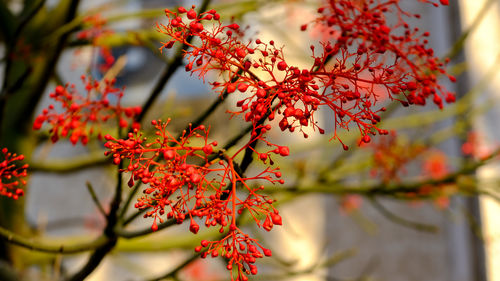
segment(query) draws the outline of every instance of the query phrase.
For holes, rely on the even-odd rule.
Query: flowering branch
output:
[[[80,141],[84,145],[88,143],[90,135],[97,131],[97,137],[101,139],[100,126],[100,122],[105,122],[111,119],[116,119],[121,128],[129,127],[129,123],[126,118],[132,119],[141,113],[141,107],[121,107],[120,100],[123,95],[123,90],[114,87],[115,80],[105,80],[103,84],[90,78],[83,76],[81,78],[87,91],[87,96],[81,96],[76,92],[74,84],[70,87],[57,86],[55,90],[49,97],[60,103],[65,112],[61,113],[56,112],[54,105],[49,105],[35,120],[33,126],[33,130],[40,130],[45,122],[51,125],[50,133],[52,142],[57,142],[60,137],[68,137],[73,145]],[[116,105],[111,103],[109,99],[117,99]],[[139,127],[136,122],[132,126]]]
[[[447,77],[453,83],[456,79],[445,71],[447,60],[438,59],[428,44],[429,33],[410,26],[409,19],[421,17],[401,8],[399,1],[387,0],[363,1],[341,0],[327,1],[318,9],[316,19],[301,26],[303,32],[315,28],[323,33],[322,42],[310,47],[311,60],[308,66],[293,66],[285,55],[284,48],[272,40],[248,39],[237,23],[224,23],[216,10],[206,10],[210,1],[204,0],[200,10],[181,7],[175,10],[164,10],[169,23],[157,24],[157,31],[167,36],[158,52],[168,49],[176,49],[142,108],[121,106],[123,89],[115,88],[112,80],[97,81],[83,77],[87,93],[81,96],[70,84],[57,86],[50,96],[57,103],[48,107],[34,120],[33,129],[39,130],[47,126],[52,142],[67,137],[73,145],[87,143],[94,134],[101,141],[104,137],[107,160],[90,158],[62,167],[60,163],[32,165],[38,170],[64,172],[98,163],[112,162],[118,170],[115,191],[107,213],[88,184],[89,192],[107,221],[101,237],[89,243],[59,248],[45,244],[37,245],[0,227],[0,236],[22,247],[48,252],[70,253],[83,251],[83,245],[94,251],[83,266],[69,280],[84,280],[116,246],[120,238],[133,238],[188,222],[187,228],[195,235],[204,227],[215,229],[221,235],[199,241],[191,258],[163,277],[175,277],[179,270],[197,257],[223,257],[234,281],[245,281],[258,273],[256,260],[273,254],[262,243],[245,232],[240,220],[244,214],[252,223],[267,231],[283,223],[273,196],[278,190],[266,190],[265,185],[285,184],[279,159],[290,156],[290,148],[273,140],[267,133],[278,128],[307,138],[313,133],[325,134],[325,128],[333,131],[331,139],[338,140],[345,151],[357,145],[378,151],[366,162],[375,163],[374,174],[381,178],[381,183],[350,187],[329,177],[330,169],[318,170],[315,187],[298,187],[303,175],[298,171],[298,183],[279,191],[296,195],[311,192],[343,194],[360,194],[372,199],[375,207],[391,220],[429,230],[429,226],[408,221],[392,213],[376,201],[377,196],[390,196],[405,200],[431,197],[445,185],[458,182],[491,158],[468,163],[458,171],[408,183],[399,183],[398,173],[410,159],[421,151],[412,146],[399,147],[395,138],[384,144],[372,137],[390,133],[380,125],[390,109],[397,106],[425,105],[429,100],[439,108],[455,101],[455,96],[440,83],[440,77]],[[209,83],[220,98],[214,102],[178,135],[170,130],[169,121],[153,120],[154,133],[152,137],[139,126],[179,66]],[[99,47],[108,67],[115,63],[108,46],[103,46],[100,41],[105,33],[106,20],[97,15],[74,19],[74,10],[62,28],[56,29],[55,36],[61,38],[57,50],[71,32],[78,31],[75,38],[92,41],[93,47]],[[232,101],[231,96],[237,99],[230,115],[241,117],[247,124],[221,147],[210,133],[211,127],[202,124],[223,102]],[[12,161],[23,160],[12,154],[4,167],[0,194],[15,198],[23,193],[15,187],[16,180],[22,183],[28,167],[11,165]],[[151,228],[128,231],[126,226],[140,216],[151,220]],[[119,128],[116,135],[104,135],[103,124],[114,119]],[[319,122],[319,110],[330,113],[331,119],[324,124]],[[128,207],[139,192],[140,196],[134,206],[138,210],[127,217]],[[347,141],[343,131],[358,130],[357,137]],[[124,181],[131,188],[126,197],[121,198]],[[329,168],[341,165],[342,155]],[[433,174],[434,165],[422,169]],[[437,1],[419,0],[438,6]],[[440,0],[441,5],[447,5],[448,1]],[[72,8],[79,1],[70,1]]]

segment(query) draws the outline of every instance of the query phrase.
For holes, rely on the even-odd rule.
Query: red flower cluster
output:
[[[395,131],[391,131],[387,136],[381,137],[378,141],[374,142],[367,147],[373,151],[373,167],[371,171],[371,175],[382,180],[383,183],[397,182],[400,180],[400,176],[406,172],[405,167],[417,157],[426,151],[426,147],[420,144],[410,143],[399,138],[397,136]]]
[[[105,153],[113,157],[113,163],[117,165],[123,162],[125,166],[120,172],[130,172],[131,176],[128,184],[131,188],[138,181],[148,185],[143,191],[143,195],[134,206],[139,209],[147,209],[145,216],[154,218],[152,228],[155,232],[158,228],[157,220],[163,224],[164,218],[173,219],[180,224],[189,219],[189,230],[196,234],[200,228],[199,223],[203,221],[206,227],[220,226],[220,233],[227,233],[221,241],[204,242],[196,250],[200,252],[204,246],[209,248],[202,253],[202,257],[225,255],[229,260],[228,269],[236,264],[241,280],[247,280],[245,274],[255,274],[257,270],[253,264],[256,258],[270,255],[270,251],[261,247],[256,241],[245,234],[236,226],[236,216],[247,210],[253,217],[258,225],[269,231],[275,225],[281,225],[281,218],[278,213],[272,206],[273,200],[259,194],[263,187],[250,187],[248,181],[284,182],[280,179],[281,173],[276,169],[268,168],[254,176],[246,177],[238,172],[233,161],[241,150],[237,152],[230,158],[221,151],[215,154],[214,149],[218,142],[208,142],[209,129],[202,125],[184,132],[179,140],[175,139],[166,128],[170,120],[164,122],[154,120],[152,124],[156,129],[156,138],[150,141],[135,129],[126,139],[116,139],[108,135],[104,136],[107,141],[105,147],[110,150]],[[275,153],[288,154],[287,148],[282,147],[271,151]],[[243,188],[246,192],[243,198],[236,191],[237,186]],[[257,248],[261,248],[262,254]]]
[[[33,125],[33,130],[39,130],[45,122],[51,125],[50,133],[52,142],[56,142],[61,137],[65,137],[69,136],[70,141],[75,144],[79,141],[85,145],[88,141],[90,136],[96,131],[100,139],[100,122],[105,122],[109,120],[116,119],[120,127],[125,128],[131,124],[127,119],[131,120],[142,111],[140,107],[122,107],[119,102],[123,95],[123,89],[114,88],[114,80],[101,83],[89,77],[82,76],[82,80],[85,85],[87,96],[81,96],[76,90],[74,85],[64,87],[58,85],[53,93],[49,97],[59,103],[64,111],[63,113],[57,113],[54,105],[51,105],[40,114],[36,118]],[[133,124],[136,128],[139,124]]]
[[[200,252],[204,248],[208,249],[201,253],[201,258],[206,258],[207,256],[216,257],[220,256],[225,258],[229,261],[226,267],[229,270],[237,269],[237,281],[247,281],[248,279],[247,275],[256,275],[258,272],[258,268],[253,264],[256,262],[256,258],[261,258],[264,256],[272,256],[271,250],[263,247],[256,240],[241,232],[235,225],[230,225],[231,232],[223,239],[215,241],[202,240],[201,245],[195,248],[195,252]],[[281,217],[277,224],[281,224]]]
[[[409,164],[417,162],[420,156],[421,175],[424,179],[431,180],[441,180],[449,174],[448,160],[445,154],[438,150],[433,150],[423,144],[413,143],[399,139],[392,130],[389,135],[383,137],[378,141],[366,146],[369,149],[373,149],[373,167],[370,173],[374,176],[381,179],[382,183],[387,184],[399,182],[401,174],[406,173],[405,169]],[[403,195],[410,199],[427,198],[433,198],[438,206],[442,208],[447,207],[448,197],[456,191],[456,186],[448,184],[426,184],[414,191],[405,192]]]
[[[27,176],[27,172],[28,164],[25,164],[19,167],[16,162],[24,160],[24,155],[18,155],[14,153],[8,152],[8,148],[3,148],[1,151],[3,155],[3,160],[0,164],[0,195],[5,196],[12,198],[16,200],[25,193],[20,187],[20,184],[25,186],[26,182],[23,178]]]
[[[110,32],[109,30],[105,29],[106,21],[106,19],[102,18],[99,14],[95,14],[95,15],[86,16],[83,20],[84,25],[85,29],[81,31],[77,34],[77,38],[83,40],[95,40],[102,35]]]
[[[455,102],[454,94],[447,92],[437,81],[437,74],[446,74],[443,63],[435,56],[432,48],[427,47],[429,32],[422,32],[417,28],[412,28],[405,20],[411,17],[421,18],[419,14],[414,15],[403,10],[399,5],[399,0],[377,1],[364,1],[356,2],[348,0],[329,1],[327,6],[317,9],[321,16],[315,21],[323,27],[335,40],[333,47],[334,51],[331,55],[336,56],[347,50],[349,56],[354,56],[358,68],[354,74],[372,76],[367,83],[383,86],[391,99],[399,100],[405,105],[410,104],[425,105],[426,100],[429,96],[433,97],[433,102],[441,108],[443,107],[443,97],[448,102]],[[398,21],[393,24],[389,23],[388,17],[394,18],[395,14]],[[454,77],[447,75],[451,81],[455,81]],[[303,25],[302,29],[306,29],[307,25]],[[436,6],[432,1],[422,1],[432,3]]]
[[[207,226],[220,224],[223,233],[225,225],[229,224],[229,231],[223,239],[216,241],[203,241],[196,249],[203,257],[223,255],[229,261],[227,268],[232,271],[234,265],[238,267],[236,281],[247,280],[246,275],[258,273],[253,264],[255,258],[270,255],[270,251],[262,247],[253,239],[242,233],[235,224],[235,206],[249,210],[260,226],[260,221],[255,214],[265,215],[262,227],[267,230],[281,222],[278,212],[271,206],[272,200],[266,200],[247,185],[235,169],[232,161],[240,151],[251,149],[265,165],[272,154],[289,155],[288,147],[273,144],[266,140],[265,133],[273,128],[265,121],[279,120],[278,125],[282,131],[301,131],[306,138],[305,127],[311,127],[321,133],[326,132],[316,123],[315,113],[321,108],[330,109],[334,112],[333,137],[338,139],[337,129],[357,127],[362,136],[361,142],[368,143],[375,134],[389,134],[376,126],[381,120],[379,113],[386,110],[376,102],[383,97],[398,101],[405,106],[412,104],[424,105],[427,98],[432,97],[434,103],[441,108],[444,100],[452,103],[456,98],[438,83],[438,75],[446,75],[444,63],[434,56],[432,49],[427,47],[428,32],[422,32],[406,23],[405,19],[413,16],[418,17],[402,10],[398,0],[371,0],[359,1],[339,0],[328,1],[326,6],[318,10],[319,18],[313,24],[321,26],[332,40],[321,43],[321,48],[311,46],[312,58],[310,68],[298,68],[287,63],[282,48],[276,46],[274,41],[264,42],[259,39],[243,42],[241,29],[234,23],[225,25],[220,20],[220,15],[214,10],[198,14],[193,8],[188,10],[181,6],[177,12],[165,10],[169,23],[157,25],[158,30],[171,38],[161,48],[171,49],[176,43],[187,45],[185,70],[197,74],[204,79],[208,72],[213,71],[221,80],[210,83],[221,95],[225,93],[241,97],[236,104],[239,109],[232,114],[243,114],[245,121],[254,124],[250,140],[231,157],[219,155],[220,160],[217,168],[210,168],[213,164],[207,158],[201,157],[204,167],[201,179],[206,179],[208,172],[218,172],[221,179],[216,182],[203,180],[194,190],[208,190],[202,186],[216,187],[210,200],[201,201],[207,196],[201,194],[191,209],[185,208],[178,212],[169,212],[171,218],[187,213],[191,218],[191,229],[194,233],[192,216],[205,217]],[[383,164],[387,164],[383,172],[393,176],[402,160],[394,154],[394,163],[387,163],[387,158],[375,157]],[[237,183],[242,183],[253,199],[238,203],[235,190]],[[176,198],[180,200],[165,199],[171,204],[186,206],[187,192],[194,184],[181,181],[186,191]],[[152,204],[143,200],[136,207],[151,206],[150,216],[163,209],[166,203]],[[260,141],[273,148],[263,153],[256,151],[253,143]],[[168,172],[186,175],[178,171],[187,160],[181,158],[181,164]],[[120,162],[123,153],[112,150],[116,162]],[[192,150],[175,143],[185,154],[193,154]],[[263,173],[273,173],[279,178],[282,174],[268,167]],[[216,218],[208,219],[213,216],[231,217],[231,223]],[[167,147],[159,147],[155,154],[162,155]],[[279,180],[259,175],[263,179],[274,182]],[[397,16],[394,23],[388,20],[388,16]],[[165,194],[153,188],[154,194]],[[426,0],[421,1],[438,5]],[[444,6],[447,1],[440,1]]]
[[[428,32],[421,33],[417,28],[412,29],[403,19],[411,15],[402,10],[397,1],[329,1],[327,6],[319,9],[320,16],[315,23],[323,25],[332,36],[331,42],[323,42],[319,53],[312,45],[312,62],[309,68],[304,69],[287,65],[282,49],[277,47],[273,41],[266,43],[259,39],[245,43],[239,39],[240,30],[237,24],[222,25],[219,14],[212,10],[198,15],[193,9],[188,11],[181,7],[177,13],[166,9],[166,15],[170,20],[167,25],[159,24],[157,30],[172,37],[161,48],[171,48],[177,42],[190,45],[184,56],[189,60],[185,70],[197,73],[203,78],[208,71],[216,71],[218,75],[224,78],[224,82],[212,82],[213,87],[221,93],[225,91],[230,94],[237,91],[245,95],[236,103],[241,110],[233,114],[244,114],[245,120],[257,124],[263,122],[266,117],[271,122],[278,114],[280,119],[279,126],[281,130],[300,131],[307,137],[302,127],[310,126],[324,133],[315,120],[314,114],[321,107],[329,108],[335,113],[334,124],[334,138],[338,138],[337,128],[349,129],[353,123],[359,130],[365,143],[370,141],[370,135],[388,133],[376,126],[380,121],[379,111],[385,111],[384,107],[375,108],[381,93],[407,106],[411,104],[424,105],[430,95],[437,106],[443,107],[443,97],[448,103],[456,100],[453,94],[447,92],[437,81],[438,74],[445,74],[444,63],[435,57],[431,48],[426,47]],[[392,24],[386,19],[390,15],[399,17],[399,22]],[[189,43],[192,37],[198,38],[196,45]]]
[[[163,222],[162,216],[167,208],[167,217],[176,219],[179,224],[186,220],[186,215],[191,216],[191,231],[197,234],[199,227],[193,219],[192,214],[204,213],[202,209],[207,202],[221,196],[224,191],[216,188],[220,185],[207,178],[209,173],[220,169],[210,169],[209,157],[213,152],[213,148],[217,142],[208,143],[207,136],[209,130],[203,126],[198,127],[184,134],[179,141],[172,137],[166,128],[170,120],[165,123],[155,121],[151,122],[156,128],[158,138],[149,143],[137,130],[129,134],[126,140],[116,139],[109,135],[104,136],[107,142],[104,146],[110,150],[105,153],[113,156],[113,163],[117,165],[126,159],[128,166],[120,172],[132,172],[128,185],[132,188],[137,180],[150,186],[144,190],[144,196],[139,199],[135,206],[139,209],[153,208],[144,217],[154,217],[153,230],[157,229],[157,219]],[[191,146],[190,142],[197,138],[201,139],[204,143],[199,146]],[[204,195],[215,190],[215,194],[212,198]],[[226,214],[226,208],[220,207],[219,214]],[[194,200],[194,205],[187,203]],[[159,161],[164,158],[164,162]]]
[[[434,151],[431,151],[424,161],[422,167],[422,172],[427,176],[435,180],[439,180],[446,176],[449,172],[448,164],[448,160],[446,154],[438,150]]]
[[[100,65],[98,67],[101,72],[105,72],[112,66],[115,61],[115,57],[112,55],[110,47],[99,44],[99,39],[105,36],[113,33],[112,30],[106,28],[107,21],[98,14],[88,16],[83,19],[84,27],[85,29],[81,31],[77,34],[77,39],[83,40],[87,40],[92,41],[92,44],[99,47],[99,53],[103,58],[104,62]]]

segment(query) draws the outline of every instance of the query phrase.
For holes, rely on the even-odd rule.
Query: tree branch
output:
[[[436,233],[440,230],[438,227],[433,225],[416,222],[408,220],[397,215],[393,213],[386,208],[382,204],[372,197],[370,201],[377,211],[378,211],[385,217],[389,220],[397,224],[414,229],[420,231]]]
[[[98,198],[90,182],[87,181],[86,184],[86,186],[90,194],[93,201],[101,214],[105,217],[106,217],[106,214],[101,204],[100,203]]]
[[[97,248],[103,245],[107,242],[107,237],[102,236],[90,242],[70,244],[69,245],[59,244],[54,244],[38,240],[31,238],[25,238],[18,235],[4,228],[0,227],[0,237],[10,243],[27,249],[41,252],[50,253],[71,254],[84,252],[92,250]]]
[[[104,165],[110,163],[110,159],[104,156],[104,151],[99,151],[90,154],[90,155],[79,156],[69,159],[51,159],[47,161],[40,162],[36,161],[29,163],[30,171],[37,171],[49,173],[69,173],[81,170],[82,169],[93,167],[100,165]]]

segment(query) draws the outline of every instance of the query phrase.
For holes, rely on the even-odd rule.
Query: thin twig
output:
[[[110,205],[110,210],[106,217],[107,221],[106,227],[103,231],[103,235],[108,238],[105,244],[95,249],[95,250],[90,256],[85,264],[81,269],[68,279],[70,281],[82,281],[95,270],[108,253],[115,247],[118,240],[118,237],[114,231],[114,227],[115,227],[118,221],[117,213],[121,202],[122,194],[122,182],[123,182],[121,173],[117,172],[117,181],[115,190],[115,194],[112,201]],[[123,163],[118,164],[118,170],[123,169]]]
[[[86,185],[87,189],[89,192],[93,201],[101,214],[105,217],[107,215],[98,199],[97,195],[94,190],[91,183],[88,181],[87,180]]]
[[[118,216],[122,220],[125,215],[128,208],[132,200],[139,190],[140,186],[142,185],[142,181],[137,181],[134,186],[132,190],[128,193],[127,197],[122,205],[121,210],[118,215]],[[127,224],[132,221],[127,222],[127,220],[124,220],[122,223],[123,226]]]
[[[495,0],[488,0],[483,6],[476,16],[473,21],[468,28],[464,31],[462,33],[449,50],[444,57],[452,59],[456,57],[461,51],[464,47],[465,41],[470,35],[477,27],[485,17],[485,15],[490,9],[493,4],[498,2]]]
[[[97,248],[105,244],[108,240],[106,237],[102,236],[89,242],[80,243],[67,245],[61,244],[54,244],[37,240],[32,238],[25,238],[15,233],[1,227],[0,228],[0,238],[3,239],[12,244],[31,250],[48,253],[55,253],[68,254],[79,253],[89,251]]]
[[[406,219],[397,215],[390,211],[384,206],[374,198],[372,197],[370,201],[372,205],[378,211],[385,217],[389,220],[397,224],[414,229],[420,231],[436,233],[440,230],[438,227],[433,225],[416,222]]]
[[[178,273],[180,271],[195,260],[199,257],[199,254],[194,254],[172,270],[165,274],[159,277],[158,277],[151,279],[147,280],[150,281],[158,281],[163,280],[169,278],[176,278],[176,276]]]
[[[118,226],[117,228],[116,226],[114,232],[120,237],[129,239],[132,238],[138,237],[150,234],[154,232],[150,227],[139,230],[132,231],[128,231]],[[157,232],[163,229],[167,228],[171,226],[176,225],[176,221],[175,219],[171,219],[163,223],[159,224],[158,225],[158,229],[155,231]]]
[[[104,154],[102,151],[98,151],[89,155],[79,156],[70,160],[68,159],[51,159],[48,161],[40,162],[36,161],[29,163],[31,171],[41,171],[47,173],[69,173],[83,169],[108,164],[110,163],[110,159],[104,156]]]

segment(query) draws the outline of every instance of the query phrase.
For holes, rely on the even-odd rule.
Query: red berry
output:
[[[188,11],[187,14],[188,19],[192,19],[191,20],[196,18],[197,16],[196,12],[192,9]]]
[[[267,96],[267,92],[263,89],[258,89],[256,95],[257,93],[257,97],[260,98],[265,98]]]
[[[158,230],[158,226],[156,222],[157,221],[154,221],[151,227],[152,231],[154,232]]]
[[[270,214],[273,224],[280,225],[282,225],[282,219],[280,215],[274,212],[270,213]]]
[[[254,275],[256,275],[258,272],[257,267],[254,265],[249,265],[251,274]]]
[[[272,229],[273,225],[273,224],[269,218],[270,217],[266,217],[266,218],[263,224],[262,223],[262,227],[267,231],[270,231]]]
[[[207,144],[208,145],[205,145],[202,149],[204,153],[208,155],[212,153],[213,151],[213,147],[211,145]]]
[[[452,93],[448,93],[445,99],[447,103],[452,103],[456,101],[456,98],[454,94]]]
[[[235,30],[238,30],[239,29],[239,25],[235,23],[228,25],[228,28]]]
[[[245,92],[248,88],[249,87],[248,85],[244,83],[240,83],[238,86],[238,90],[241,92]]]
[[[119,126],[122,128],[126,128],[128,125],[128,123],[125,119],[121,118],[119,122]]]
[[[174,158],[176,153],[175,152],[173,149],[169,149],[165,151],[163,155],[165,159],[170,160]]]
[[[246,54],[245,50],[244,50],[240,48],[236,49],[236,54],[238,57],[243,58],[247,55]]]
[[[278,70],[282,71],[286,70],[287,66],[287,65],[284,61],[280,61],[277,65]]]
[[[236,89],[236,88],[235,84],[229,84],[226,89],[226,90],[228,94],[233,93]]]
[[[371,139],[369,135],[364,135],[362,139],[363,142],[368,143],[369,143]]]
[[[196,222],[192,221],[190,225],[190,230],[192,233],[197,234],[198,232],[200,227],[199,226]]]
[[[279,154],[282,156],[288,156],[289,154],[289,148],[286,146],[279,146]]]
[[[268,256],[272,256],[272,251],[269,249],[264,248],[263,251],[264,255],[270,257]]]
[[[59,86],[56,87],[55,92],[56,95],[62,95],[64,93],[65,89],[64,87],[59,85]]]

